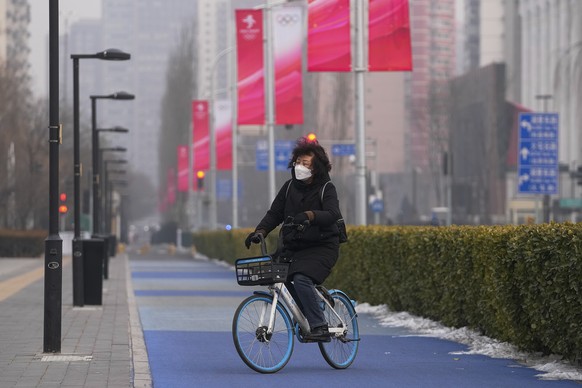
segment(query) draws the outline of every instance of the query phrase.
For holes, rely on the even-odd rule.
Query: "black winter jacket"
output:
[[[335,221],[341,217],[336,189],[332,182],[326,185],[322,202],[321,195],[321,190],[324,184],[330,179],[327,175],[321,179],[307,184],[294,178],[283,184],[266,214],[255,229],[264,230],[267,234],[290,217],[309,210],[313,211],[315,216],[309,227],[300,235],[294,230],[283,229],[283,248],[282,255],[292,260],[290,268],[290,274],[301,273],[312,278],[316,283],[321,284],[330,273],[338,258],[339,248],[338,230]]]

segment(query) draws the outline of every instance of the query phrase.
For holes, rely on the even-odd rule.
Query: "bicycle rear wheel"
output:
[[[344,327],[336,315],[331,312],[329,306],[325,305],[325,309],[324,314],[330,328],[337,328],[339,327],[344,329],[343,334],[332,334],[331,338],[331,342],[322,342],[318,343],[322,356],[330,366],[336,369],[344,369],[349,367],[353,362],[356,356],[359,345],[359,332],[356,313],[351,301],[342,293],[331,293],[335,303],[334,309],[347,325]]]
[[[233,320],[232,329],[233,340],[238,354],[248,367],[260,373],[275,373],[284,367],[290,359],[294,347],[292,323],[287,311],[278,302],[276,308],[273,332],[269,334],[267,330],[269,316],[272,307],[273,299],[271,295],[252,295],[243,301],[236,310]]]

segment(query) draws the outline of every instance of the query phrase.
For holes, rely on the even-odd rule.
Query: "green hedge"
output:
[[[582,356],[582,225],[566,223],[560,224],[552,223],[523,226],[486,226],[474,227],[462,226],[442,227],[372,226],[348,228],[349,242],[341,246],[340,260],[326,283],[327,287],[340,288],[359,301],[374,304],[386,304],[394,311],[405,311],[435,320],[452,327],[470,327],[488,336],[517,345],[523,350],[563,355],[567,359],[580,363]],[[243,243],[244,239],[251,229],[229,232],[210,232],[194,236],[197,249],[209,256],[233,262],[234,258],[260,255],[257,250],[247,251]],[[276,244],[276,234],[271,234],[269,244]]]
[[[252,244],[250,249],[246,249],[244,242],[245,238],[255,229],[238,229],[230,231],[215,231],[213,232],[207,231],[195,233],[193,237],[193,242],[197,251],[210,257],[215,258],[234,264],[235,260],[239,258],[258,256],[262,255],[261,254],[260,246],[256,244]],[[277,242],[277,229],[266,238],[268,252],[274,252]]]
[[[0,230],[0,257],[37,257],[43,254],[44,250],[44,242],[47,236],[47,231],[37,231]]]

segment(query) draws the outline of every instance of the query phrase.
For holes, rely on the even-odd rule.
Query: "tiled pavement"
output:
[[[0,387],[137,387],[152,387],[148,361],[130,280],[127,255],[120,254],[109,261],[109,277],[103,282],[103,300],[100,306],[73,307],[72,288],[72,268],[68,257],[63,258],[61,353],[43,354],[44,328],[44,258],[28,259],[0,259]]]

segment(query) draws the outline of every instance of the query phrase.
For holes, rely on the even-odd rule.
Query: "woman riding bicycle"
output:
[[[283,249],[278,254],[280,258],[290,262],[288,280],[285,284],[310,324],[311,333],[305,339],[315,341],[330,341],[328,327],[315,290],[315,284],[322,284],[329,275],[338,258],[339,252],[339,233],[336,222],[341,216],[336,188],[331,184],[326,185],[322,195],[322,189],[330,179],[331,164],[324,148],[316,141],[310,141],[303,137],[297,141],[288,166],[291,170],[292,178],[283,184],[266,214],[254,230],[245,240],[246,247],[250,248],[251,243],[260,243],[259,234],[265,236],[283,222],[295,224],[293,228],[283,226]]]

